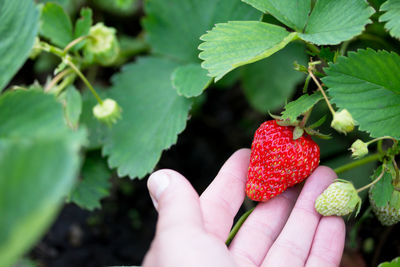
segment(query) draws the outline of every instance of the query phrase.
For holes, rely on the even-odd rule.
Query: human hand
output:
[[[321,217],[314,209],[314,201],[337,176],[329,167],[319,166],[308,179],[300,192],[300,185],[290,188],[282,194],[266,202],[258,204],[239,230],[229,247],[224,245],[233,224],[233,220],[245,197],[245,186],[250,154],[250,149],[241,149],[232,155],[223,166],[214,180],[200,197],[184,177],[172,170],[160,170],[152,174],[148,181],[149,191],[159,215],[155,237],[144,261],[144,267],[216,266],[220,267],[245,266],[291,266],[338,266],[340,262],[345,240],[345,227],[342,217]]]

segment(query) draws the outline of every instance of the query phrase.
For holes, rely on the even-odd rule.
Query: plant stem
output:
[[[299,125],[300,128],[304,128],[311,114],[312,110],[312,108],[310,108],[304,115],[304,116],[301,121]]]
[[[71,67],[71,68],[81,79],[90,90],[95,97],[99,104],[102,104],[103,102],[102,100],[90,83],[82,73],[74,64],[73,62],[68,59],[65,59],[65,63]]]
[[[72,41],[65,47],[63,51],[64,55],[66,55],[71,48],[80,42],[90,37],[91,36],[86,35],[84,36],[82,36]]]
[[[318,47],[311,43],[307,42],[306,41],[306,45],[310,50],[310,51],[316,54],[319,54],[320,53],[320,49]]]
[[[334,117],[335,111],[330,103],[330,102],[326,94],[318,80],[310,69],[308,70],[309,74],[316,84],[318,88],[321,92],[328,106],[328,107]]]
[[[376,138],[368,142],[366,142],[367,145],[371,145],[370,144],[375,142],[378,141],[385,139],[390,139],[395,143],[393,144],[397,144],[398,141],[394,138],[390,136],[384,136],[382,137]]]
[[[378,153],[377,153],[358,160],[352,162],[341,166],[333,170],[338,174],[339,174],[354,168],[361,166],[370,162],[372,162],[378,160],[382,157],[382,154]]]
[[[67,75],[70,73],[71,73],[71,69],[68,69],[61,72],[53,78],[49,84],[48,84],[44,90],[46,92],[50,91],[57,83]]]
[[[249,210],[242,215],[232,229],[225,243],[228,247],[229,245],[247,218],[252,212],[255,208],[253,208]]]
[[[61,58],[65,57],[64,56],[64,54],[62,50],[45,42],[40,42],[40,48],[45,51],[48,52],[49,52]]]
[[[366,189],[367,189],[378,182],[383,176],[385,172],[385,166],[382,166],[382,170],[379,176],[372,182],[371,183],[364,186],[358,189],[357,188],[357,193],[358,193]]]
[[[343,42],[340,48],[340,55],[344,56],[350,43],[352,40],[348,40],[348,41]]]

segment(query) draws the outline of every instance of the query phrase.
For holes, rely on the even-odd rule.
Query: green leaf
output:
[[[126,65],[121,73],[113,77],[113,85],[108,96],[116,100],[122,108],[122,119],[113,126],[107,135],[102,154],[109,156],[108,163],[111,168],[117,167],[119,177],[127,175],[140,178],[152,171],[159,159],[163,150],[176,143],[178,134],[185,128],[191,101],[178,95],[172,87],[170,78],[173,71],[179,64],[166,59],[151,57],[147,58],[141,58],[133,64]]]
[[[204,41],[198,48],[204,51],[199,54],[200,58],[204,60],[202,67],[208,70],[209,76],[214,77],[216,82],[230,71],[240,66],[248,64],[265,58],[280,50],[284,47],[291,41],[297,37],[297,33],[290,33],[283,28],[279,26],[256,21],[230,21],[232,22],[218,24],[210,31],[199,38]]]
[[[98,157],[90,157],[86,158],[82,171],[82,179],[76,186],[71,193],[70,200],[82,208],[84,208],[91,211],[97,208],[101,208],[100,200],[105,197],[109,195],[109,191],[111,186],[109,179],[111,176],[111,172],[102,158]]]
[[[302,64],[306,64],[307,60],[304,45],[297,43],[289,44],[289,45],[282,50],[271,56],[265,59],[250,65],[244,67],[242,80],[244,92],[251,105],[260,112],[265,113],[270,110],[274,110],[284,105],[286,100],[291,97],[295,90],[295,86],[304,79],[304,74],[294,70],[292,64],[296,61]]]
[[[306,94],[301,96],[301,97],[289,103],[285,106],[285,110],[282,113],[282,119],[285,119],[283,120],[289,119],[291,123],[292,122],[296,121],[297,117],[301,115],[307,111],[311,108],[323,98],[322,94],[318,91],[310,95]]]
[[[0,1],[0,37],[0,56],[1,60],[0,69],[0,92],[1,92],[25,61],[28,57],[33,46],[38,29],[39,12],[32,0],[15,0],[11,1]]]
[[[375,202],[376,207],[383,207],[387,205],[387,204],[391,199],[393,190],[394,190],[392,183],[392,174],[389,172],[385,172],[382,178],[372,187],[371,191],[372,197]],[[375,170],[375,171],[372,177],[373,181],[374,180],[381,174],[382,170],[382,165]]]
[[[79,37],[88,35],[93,22],[92,19],[92,10],[89,8],[82,8],[80,12],[81,17],[77,20],[75,24],[74,35],[73,39],[79,38]],[[75,50],[82,48],[85,42],[84,41],[74,46]]]
[[[380,16],[379,21],[382,22],[386,22],[385,27],[385,29],[389,31],[390,35],[394,36],[392,37],[400,38],[400,2],[398,1],[388,0],[380,7],[380,11],[385,12],[385,13]]]
[[[378,137],[388,135],[400,139],[400,129],[397,124],[400,120],[400,81],[399,77],[400,69],[400,56],[393,52],[377,51],[370,49],[349,53],[348,57],[339,57],[336,64],[331,64],[325,70],[328,76],[322,79],[325,84],[330,88],[329,93],[332,98],[332,102],[342,109],[347,109],[358,123],[360,130],[369,132],[372,137]]]
[[[83,131],[73,132],[65,124],[61,105],[56,100],[54,96],[45,94],[41,91],[29,90],[6,91],[0,98],[0,155],[0,209],[2,216],[0,216],[0,266],[10,266],[39,239],[54,218],[65,197],[74,183],[80,163],[80,149],[85,137]]]
[[[176,68],[171,77],[173,86],[176,90],[179,95],[184,96],[188,98],[198,96],[205,90],[210,83],[212,79],[209,77],[207,77],[207,71],[200,66],[200,64],[189,64]]]
[[[0,98],[0,138],[6,136],[10,138],[35,138],[45,136],[63,135],[68,128],[64,121],[62,106],[56,102],[56,98],[52,95],[45,94],[41,91],[31,90],[28,91],[22,90],[13,91],[4,93]]]
[[[194,63],[199,61],[197,48],[200,43],[199,37],[216,23],[224,22],[228,20],[258,20],[261,15],[258,11],[238,0],[172,0],[153,0],[149,1],[145,1],[145,10],[147,15],[142,22],[145,29],[149,44],[150,44],[154,53],[164,55],[170,58],[175,59],[183,63]]]
[[[400,257],[396,257],[398,258],[394,258],[391,262],[384,262],[378,265],[378,267],[396,267],[400,266]]]
[[[73,40],[73,34],[72,23],[69,16],[65,12],[61,6],[55,3],[50,2],[43,5],[40,21],[41,21],[40,34],[44,37],[48,39],[54,44],[62,48],[63,48],[69,43]]]
[[[370,16],[375,12],[373,8],[369,6],[365,0],[318,0],[315,5],[309,18],[304,33],[298,34],[302,39],[313,43],[319,45],[327,44],[331,45],[338,44],[359,34],[364,30],[366,24],[371,23]]]
[[[295,0],[297,1],[289,0],[242,0],[242,1],[251,5],[264,13],[269,13],[281,22],[286,25],[299,32],[302,32],[307,22],[308,16],[310,12],[311,6],[311,0]]]
[[[69,86],[59,97],[60,100],[64,107],[64,112],[66,121],[70,128],[75,129],[77,129],[79,123],[79,119],[82,111],[82,98],[80,92],[73,86]]]

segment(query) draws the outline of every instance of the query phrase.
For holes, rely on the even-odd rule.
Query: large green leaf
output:
[[[400,266],[400,257],[397,257],[392,260],[393,261],[387,262],[389,261],[385,262],[383,262],[377,266],[380,267],[396,267]]]
[[[56,98],[52,95],[47,95],[40,91],[36,90],[31,90],[27,91],[23,90],[18,90],[3,94],[0,98],[0,138],[4,137],[13,138],[36,138],[49,136],[63,135],[68,129],[64,121],[63,110],[61,104],[56,102]]]
[[[199,63],[192,63],[176,68],[171,77],[173,86],[177,91],[178,95],[181,95],[187,97],[192,97],[199,96],[207,87],[213,79],[207,76],[207,71],[201,67]]]
[[[167,0],[150,0],[145,2],[145,9],[147,16],[143,21],[143,25],[146,31],[148,40],[154,53],[161,54],[185,63],[198,62],[198,52],[197,48],[200,43],[199,37],[216,23],[224,22],[228,20],[255,20],[259,19],[261,14],[256,10],[238,0]]]
[[[113,85],[109,93],[110,97],[116,100],[122,108],[122,120],[113,126],[107,135],[103,149],[103,153],[109,156],[108,163],[111,168],[117,167],[118,176],[142,177],[152,170],[159,159],[163,150],[168,148],[177,141],[177,135],[185,128],[191,101],[178,95],[172,87],[170,78],[173,71],[178,64],[166,59],[151,57],[149,58],[140,58],[136,63],[127,65],[123,68],[122,72],[113,77]]]
[[[322,93],[318,91],[310,95],[306,94],[303,95],[297,99],[289,103],[285,106],[285,110],[282,113],[282,119],[288,119],[292,122],[296,121],[297,117],[308,111],[311,108],[317,103],[321,100],[323,99]]]
[[[37,35],[38,27],[39,13],[32,0],[15,0],[11,1],[0,1],[0,56],[1,60],[0,69],[0,93],[25,61],[29,55],[34,43],[35,37]]]
[[[305,76],[301,73],[293,69],[293,63],[296,61],[302,64],[306,64],[307,60],[304,45],[298,43],[288,44],[287,47],[266,59],[263,60],[245,67],[243,73],[243,86],[244,92],[251,105],[262,113],[279,108],[290,98],[295,90],[296,84],[300,82]]]
[[[242,0],[242,1],[251,5],[264,13],[268,13],[272,15],[284,24],[299,32],[302,32],[307,22],[308,16],[310,12],[311,6],[311,0],[249,0]]]
[[[204,51],[199,54],[200,58],[204,60],[201,66],[209,71],[209,76],[215,77],[216,82],[230,71],[240,66],[260,60],[269,56],[283,48],[291,41],[296,38],[297,33],[290,33],[283,28],[279,26],[256,21],[234,21],[230,22],[217,24],[211,31],[200,37],[204,41],[198,48]]]
[[[31,90],[27,91],[20,90],[7,92],[0,97],[0,125],[2,125],[0,132],[0,214],[0,266],[9,266],[14,262],[37,241],[52,221],[55,215],[72,186],[75,180],[80,163],[79,151],[85,137],[82,131],[74,132],[65,125],[61,104],[57,103],[54,96]]]
[[[302,39],[319,45],[329,44],[331,45],[338,44],[359,34],[364,30],[366,24],[372,22],[369,18],[374,12],[373,8],[369,6],[365,0],[317,0],[317,1],[308,20],[304,33],[298,34]]]
[[[360,130],[369,132],[372,137],[378,137],[388,135],[400,139],[400,127],[397,126],[400,119],[400,79],[398,74],[400,73],[400,56],[393,52],[379,51],[377,52],[371,49],[350,52],[348,57],[340,57],[336,64],[332,64],[326,69],[327,77],[323,78],[323,82],[330,88],[329,93],[332,98],[332,102],[336,104],[341,108],[347,108],[353,117],[360,124]]]
[[[42,9],[41,16],[40,20],[41,20],[40,34],[50,40],[54,44],[62,48],[64,47],[73,40],[73,30],[72,23],[69,17],[65,12],[61,6],[55,3],[50,2],[46,3]]]
[[[109,195],[109,190],[111,186],[109,180],[111,176],[111,172],[108,168],[107,165],[103,159],[97,156],[87,157],[83,166],[81,175],[82,179],[76,186],[72,192],[69,200],[81,207],[89,210],[93,210],[97,208],[101,208],[100,200],[105,197]]]
[[[400,38],[400,2],[398,1],[388,0],[381,6],[380,11],[386,12],[380,16],[379,21],[382,22],[386,22],[385,27],[393,37],[395,37]]]

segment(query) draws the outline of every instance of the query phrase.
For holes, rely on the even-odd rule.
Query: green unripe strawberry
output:
[[[96,118],[107,125],[110,126],[115,123],[121,118],[121,109],[116,101],[108,98],[104,100],[102,104],[97,104],[93,109],[93,113]]]
[[[354,131],[353,130],[355,126],[355,122],[352,116],[348,111],[347,109],[344,109],[338,112],[335,112],[333,119],[331,123],[331,127],[333,128],[337,131],[345,134],[349,132]]]
[[[372,209],[378,219],[381,223],[382,225],[387,226],[393,225],[399,222],[400,222],[400,193],[399,191],[393,190],[392,195],[390,200],[386,205],[382,207],[378,207],[375,202],[372,196],[372,191],[374,186],[372,186],[369,191],[369,198]]]
[[[361,204],[361,199],[358,195],[356,190],[351,182],[345,180],[337,179],[318,197],[315,203],[315,208],[317,212],[324,216],[330,216],[334,215],[339,216],[343,216],[353,212],[356,207],[358,207],[357,214],[358,214]]]
[[[355,158],[360,158],[368,154],[369,150],[368,149],[368,144],[359,139],[357,139],[352,145],[350,149],[352,152],[352,157]]]
[[[114,28],[105,26],[103,23],[98,23],[91,27],[89,34],[90,38],[86,41],[84,49],[84,53],[85,57],[88,62],[96,62],[103,66],[107,66],[112,64],[117,58],[120,50],[118,41],[116,37],[116,31]]]

